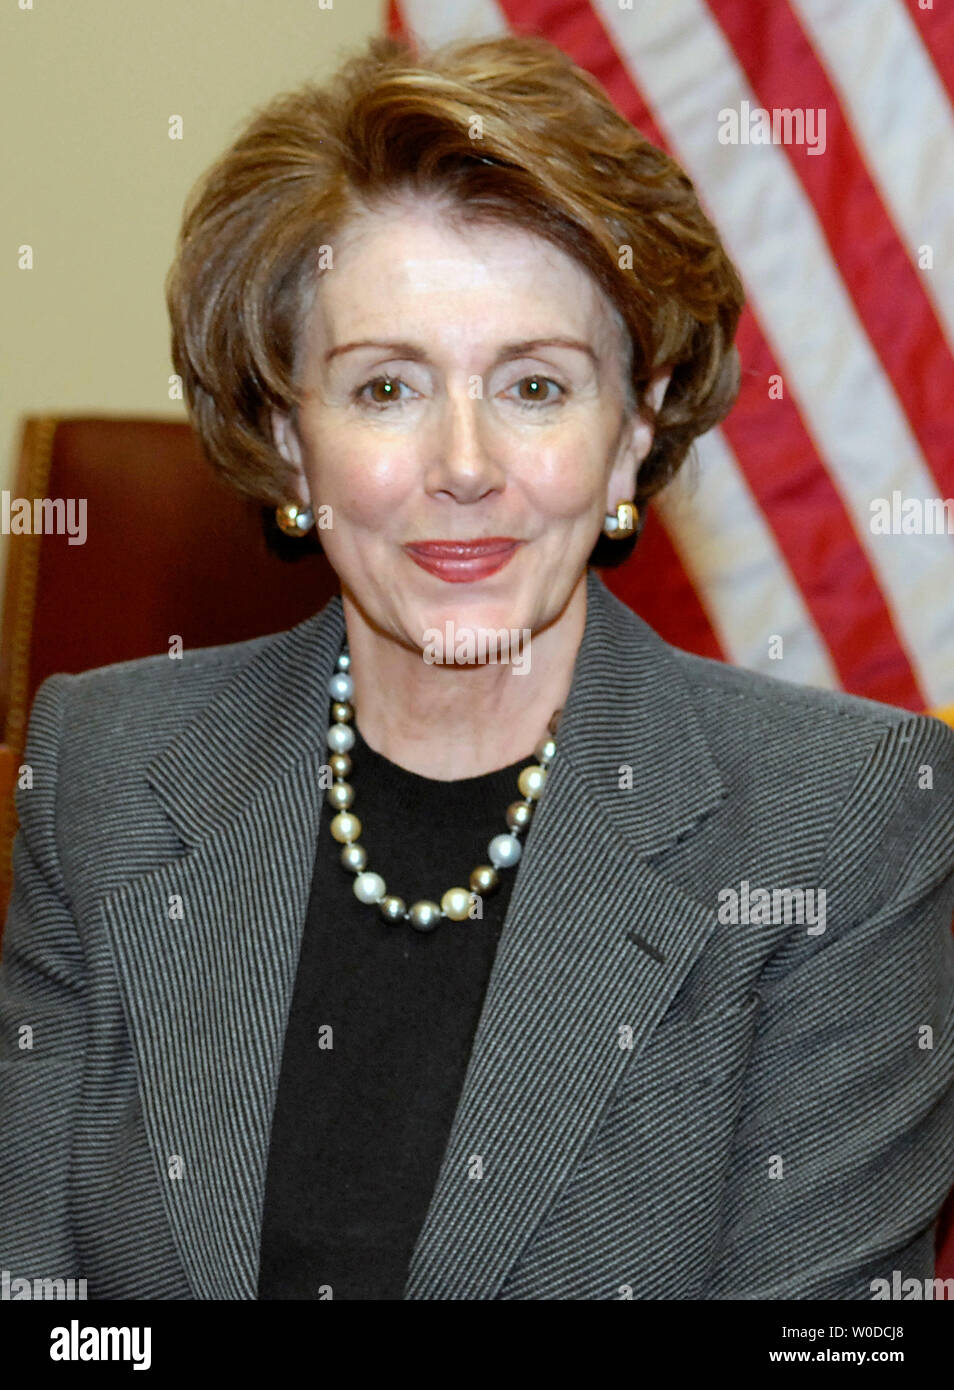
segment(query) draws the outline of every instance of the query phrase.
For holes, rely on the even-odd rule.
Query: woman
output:
[[[0,1262],[15,1277],[86,1277],[90,1297],[429,1299],[871,1298],[876,1278],[930,1277],[934,1220],[954,1179],[952,965],[954,735],[938,721],[856,698],[799,688],[671,649],[607,591],[589,564],[632,548],[643,506],[735,399],[741,286],[685,175],[617,114],[592,80],[540,40],[504,38],[414,56],[380,40],[323,88],[306,87],[261,111],[194,193],[168,285],[175,365],[209,458],[237,488],[270,504],[291,537],[315,528],[342,592],[306,623],[271,637],[47,680],[32,715],[0,996],[4,1034]]]

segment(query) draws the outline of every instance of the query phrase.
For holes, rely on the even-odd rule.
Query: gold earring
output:
[[[302,506],[296,502],[290,502],[277,507],[275,513],[276,521],[279,527],[286,535],[300,537],[306,534],[314,523],[314,515],[310,509]]]
[[[631,501],[620,501],[617,505],[615,515],[607,514],[604,521],[603,532],[610,538],[616,540],[625,539],[633,535],[637,527],[639,516],[638,507]]]

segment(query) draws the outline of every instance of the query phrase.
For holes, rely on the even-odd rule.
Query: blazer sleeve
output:
[[[732,1299],[871,1299],[884,1290],[875,1279],[933,1278],[933,1232],[954,1176],[954,732],[933,717],[912,716],[887,730],[861,770],[838,819],[817,884],[828,891],[826,931],[811,938],[797,927],[760,977],[761,1008],[726,1182],[719,1256],[709,1272],[704,1297]]]
[[[48,678],[37,691],[31,713],[23,765],[31,770],[33,786],[17,788],[16,803],[20,825],[13,845],[13,885],[0,956],[0,1266],[16,1278],[69,1278],[79,1272],[70,1219],[70,1169],[71,1145],[84,1065],[86,992],[83,952],[60,867],[56,836],[58,758],[64,698],[72,677],[59,675]]]

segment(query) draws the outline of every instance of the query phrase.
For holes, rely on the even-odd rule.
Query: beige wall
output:
[[[0,373],[0,434],[4,459],[3,487],[12,490],[20,415],[41,412],[144,414],[184,418],[184,407],[168,400],[169,354],[163,287],[184,198],[195,178],[227,144],[254,106],[306,79],[322,79],[349,50],[383,28],[384,0],[324,0],[31,0],[5,0],[0,15],[0,110],[3,116],[0,291],[3,307],[3,358]],[[183,140],[168,138],[171,115],[183,117]],[[33,269],[19,269],[21,246],[33,248]],[[5,570],[7,537],[0,533],[0,577]]]

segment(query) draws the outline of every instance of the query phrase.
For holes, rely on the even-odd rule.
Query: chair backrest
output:
[[[13,794],[34,693],[44,678],[55,671],[73,672],[169,650],[170,639],[177,634],[186,648],[227,643],[289,628],[323,606],[337,588],[336,575],[322,554],[304,550],[305,542],[285,541],[285,548],[302,545],[301,557],[290,564],[266,544],[261,507],[223,486],[204,457],[189,424],[152,419],[30,417],[24,421],[16,479],[9,506],[7,575],[0,654],[0,714],[3,742],[0,752],[0,932],[6,915],[16,821]],[[33,499],[72,499],[85,502],[86,540],[75,544],[68,533],[20,533],[21,514],[31,517]],[[72,523],[75,540],[83,533]]]

